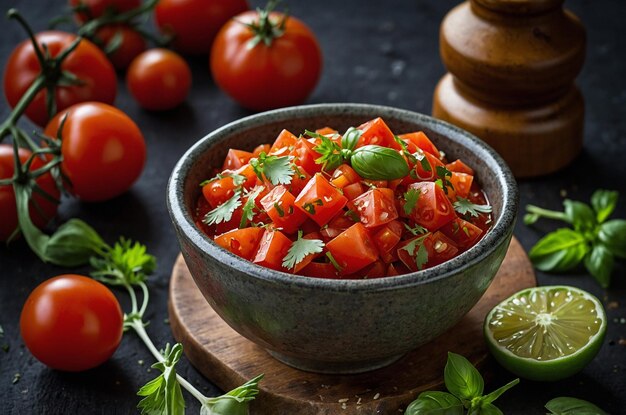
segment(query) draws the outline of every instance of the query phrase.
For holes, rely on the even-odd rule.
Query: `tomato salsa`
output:
[[[219,174],[201,183],[202,193],[197,202],[195,217],[197,225],[220,246],[245,259],[268,268],[311,277],[364,279],[399,275],[432,267],[453,258],[476,244],[491,226],[491,208],[484,193],[475,180],[472,168],[459,159],[448,162],[443,152],[421,131],[395,135],[380,117],[341,133],[328,127],[296,135],[283,129],[273,143],[260,145],[251,152],[237,149],[229,149]]]

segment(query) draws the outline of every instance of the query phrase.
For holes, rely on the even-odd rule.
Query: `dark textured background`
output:
[[[434,86],[445,71],[438,56],[438,26],[445,13],[458,2],[446,0],[401,0],[388,1],[338,0],[293,1],[289,4],[291,13],[304,19],[316,33],[324,53],[325,63],[321,81],[308,102],[360,102],[382,104],[429,113]],[[151,320],[148,330],[158,346],[174,340],[166,320],[168,279],[178,248],[165,206],[165,188],[170,171],[182,153],[195,141],[217,127],[248,114],[219,91],[210,78],[205,57],[190,60],[195,84],[187,103],[174,111],[158,114],[142,111],[131,99],[121,82],[116,105],[135,120],[144,133],[148,146],[148,161],[141,178],[126,195],[103,204],[87,204],[72,200],[63,200],[59,221],[78,216],[90,223],[111,243],[121,234],[144,242],[159,261],[158,270],[149,283],[152,296],[147,318]],[[44,279],[68,271],[39,262],[21,241],[8,246],[0,245],[0,322],[6,333],[0,343],[11,346],[7,353],[0,351],[0,414],[124,414],[136,412],[136,390],[156,373],[146,373],[153,358],[133,334],[126,335],[113,358],[99,368],[84,373],[70,374],[50,370],[34,359],[25,348],[19,336],[18,322],[20,310],[29,292]],[[588,31],[588,55],[584,69],[578,80],[587,104],[584,152],[570,167],[560,173],[539,179],[520,181],[521,206],[532,203],[556,209],[560,207],[564,192],[569,198],[587,200],[596,187],[616,189],[626,196],[626,37],[623,32],[626,9],[625,0],[574,0],[565,2],[583,21]],[[606,340],[597,358],[581,373],[567,380],[546,384],[524,381],[499,399],[497,404],[507,414],[540,414],[544,403],[556,396],[568,395],[591,400],[613,414],[626,413],[626,346],[618,342],[626,337],[626,272],[622,262],[615,273],[612,289],[605,291],[583,272],[560,276],[537,274],[539,284],[571,284],[592,292],[606,303],[617,300],[619,308],[607,310],[609,320]],[[0,11],[17,6],[37,30],[43,30],[48,20],[63,10],[64,0],[0,0]],[[16,43],[26,37],[15,23],[3,21],[0,45],[0,62],[4,63]],[[543,221],[537,229],[524,226],[520,218],[515,234],[528,250],[545,231],[554,229],[555,225]],[[220,392],[185,361],[181,361],[178,371],[207,395],[216,395]],[[490,391],[514,377],[493,363],[486,389]],[[198,413],[198,403],[187,395],[188,413]],[[622,197],[617,215],[626,218],[626,198]],[[10,110],[2,99],[0,118],[4,119]],[[12,383],[16,372],[22,375],[17,383]]]

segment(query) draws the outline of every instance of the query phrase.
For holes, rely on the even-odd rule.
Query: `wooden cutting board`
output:
[[[263,349],[231,329],[210,307],[196,286],[181,255],[177,260],[172,271],[169,306],[170,322],[174,337],[184,345],[185,354],[199,371],[223,390],[230,390],[262,372],[266,375],[260,384],[260,395],[252,402],[251,411],[254,415],[312,415],[399,414],[422,391],[443,388],[442,376],[448,350],[462,354],[479,367],[488,356],[482,333],[483,321],[488,311],[501,301],[521,289],[537,285],[534,272],[525,251],[514,237],[505,259],[491,286],[475,307],[450,331],[429,343],[411,352],[391,366],[362,374],[350,375],[331,375],[306,372],[292,368],[274,359]]]

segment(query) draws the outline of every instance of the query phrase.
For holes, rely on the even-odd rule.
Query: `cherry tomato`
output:
[[[27,347],[36,358],[51,368],[67,371],[81,371],[96,367],[110,358],[117,348],[121,340],[123,332],[123,315],[119,303],[111,291],[104,285],[90,278],[73,274],[65,274],[47,280],[34,289],[27,299],[22,310],[20,321],[21,335]]]
[[[155,22],[162,32],[174,35],[174,47],[181,52],[187,54],[208,54],[211,49],[211,45],[219,29],[232,17],[249,9],[247,0],[160,0],[155,9]]]
[[[315,36],[307,26],[295,17],[289,16],[286,20],[282,33],[266,44],[262,39],[251,48],[251,44],[256,34],[247,24],[259,25],[259,14],[256,10],[241,13],[234,19],[225,24],[216,37],[211,51],[210,64],[212,75],[217,85],[242,106],[254,110],[262,110],[293,105],[301,103],[308,97],[317,83],[321,72],[322,58],[318,42]],[[273,12],[268,15],[270,23],[278,26],[285,17],[283,13]]]
[[[151,110],[168,110],[180,105],[186,98],[189,92],[192,80],[191,71],[187,63],[176,53],[166,49],[156,48],[143,52],[132,61],[127,72],[126,79],[128,88],[135,100],[144,108]]]
[[[57,87],[55,97],[57,111],[61,111],[76,103],[88,101],[96,101],[113,104],[116,95],[117,81],[115,70],[106,56],[99,48],[85,38],[69,56],[62,62],[61,69],[70,73],[80,79],[81,83],[77,85]],[[16,47],[11,54],[5,67],[4,78],[4,85],[5,95],[10,105],[14,107],[40,73],[41,67],[30,40],[25,40]],[[45,45],[51,57],[57,56],[76,39],[76,35],[58,31],[46,31],[36,35],[37,44]],[[49,118],[46,107],[46,98],[47,92],[45,88],[35,96],[24,113],[36,124],[43,126],[48,122]]]
[[[0,186],[0,241],[6,241],[18,227],[18,220],[16,203],[14,191],[12,185]],[[45,226],[56,214],[58,205],[38,193],[34,192],[30,204],[29,210],[31,219],[35,225],[41,228]],[[0,179],[7,179],[13,177],[14,173],[14,152],[13,145],[5,144],[0,144]],[[58,200],[60,193],[51,175],[47,173],[36,179],[37,185],[52,197]],[[21,163],[25,163],[32,153],[28,149],[20,148],[18,153]],[[30,169],[35,170],[43,166],[46,163],[40,159],[35,159],[31,165]]]
[[[125,70],[129,65],[133,59],[143,52],[146,48],[146,41],[137,31],[126,25],[109,25],[101,28],[97,31],[95,36],[99,40],[101,48],[106,48],[112,40],[113,41],[118,35],[120,38],[120,44],[113,52],[108,55],[109,59],[115,68],[119,70]]]
[[[136,124],[124,112],[105,104],[94,102],[88,102],[75,105],[56,115],[45,129],[45,134],[51,137],[56,137],[62,118],[67,116],[62,132],[62,144],[61,149],[63,160],[61,167],[71,183],[70,191],[83,201],[104,201],[120,195],[130,188],[142,171],[145,162],[146,148],[143,136]]]
[[[79,22],[83,22],[94,19],[103,15],[105,12],[118,14],[131,10],[140,6],[141,4],[141,0],[69,0],[69,3],[72,8],[81,7],[85,7],[86,11],[79,11],[75,13],[75,17]]]

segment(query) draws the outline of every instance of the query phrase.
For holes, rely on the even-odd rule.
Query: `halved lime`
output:
[[[604,308],[596,297],[578,288],[567,286],[543,286],[523,290],[506,299],[489,312],[485,320],[484,333],[489,349],[498,362],[508,370],[523,378],[534,380],[551,381],[566,378],[580,371],[595,357],[603,342],[607,323]]]

